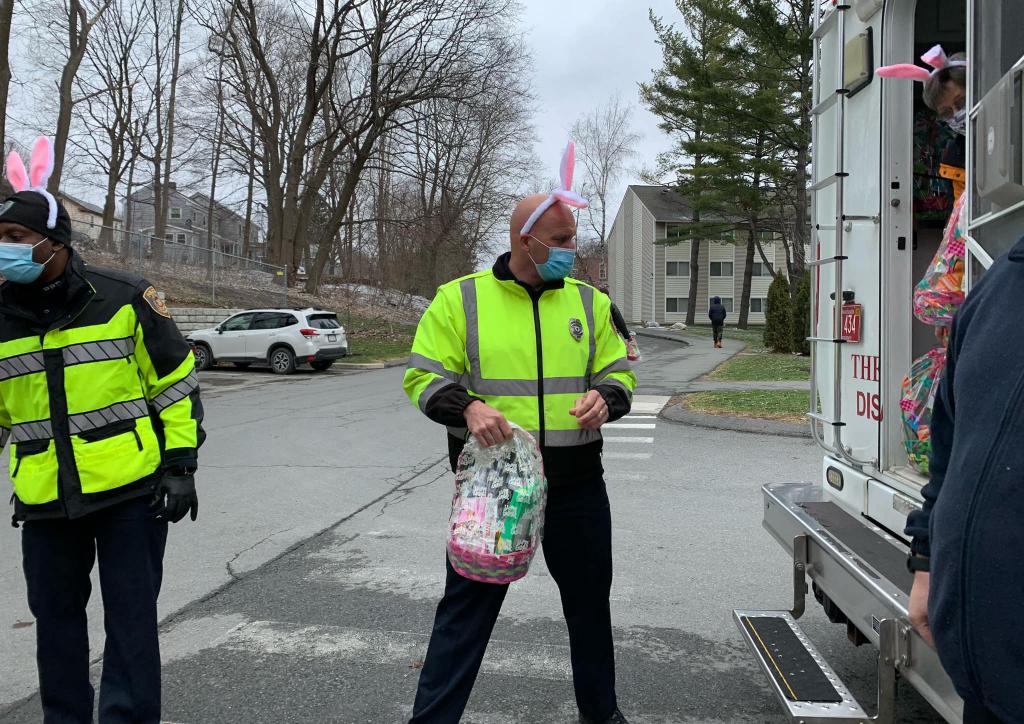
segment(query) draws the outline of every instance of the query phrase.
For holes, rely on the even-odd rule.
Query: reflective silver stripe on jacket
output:
[[[408,368],[423,370],[440,376],[452,382],[457,382],[460,376],[458,373],[447,369],[441,362],[429,358],[417,353],[410,354]]]
[[[582,428],[573,430],[545,430],[545,445],[548,447],[569,447],[582,445],[598,441],[602,438],[601,433],[597,430],[587,430]]]
[[[14,425],[11,432],[11,440],[16,444],[38,440],[47,440],[53,437],[52,427],[49,420],[41,420],[39,421],[20,423]]]
[[[480,368],[480,349],[478,319],[478,310],[475,277],[461,281],[460,286],[466,322],[466,351],[470,366],[468,381],[464,376],[459,381],[475,394],[490,396],[535,396],[539,394],[537,379],[504,379],[483,377]],[[589,390],[589,371],[596,353],[596,342],[594,334],[593,290],[588,287],[580,287],[581,298],[583,302],[590,331],[590,355],[587,367],[587,374],[576,377],[544,377],[543,386],[545,394],[582,394]]]
[[[591,373],[596,355],[596,333],[594,309],[594,289],[588,286],[580,285],[578,288],[585,313],[587,325],[589,332],[589,346],[588,359],[586,369],[586,384],[585,391],[591,389],[592,385]]]
[[[600,384],[603,386],[611,386],[622,390],[626,395],[629,400],[633,400],[633,391],[630,389],[623,383],[619,380],[614,378],[609,378],[604,380]]]
[[[477,382],[481,380],[478,317],[478,309],[475,279],[471,278],[461,281],[460,286],[466,323],[466,351],[470,366],[470,380],[474,390]]]
[[[132,337],[82,343],[68,346],[62,349],[65,365],[69,366],[84,363],[123,359],[133,355],[135,348],[135,342]]]
[[[153,400],[153,406],[159,412],[189,396],[192,392],[198,389],[199,385],[199,380],[197,374],[193,369],[187,377],[171,386]]]
[[[0,360],[0,381],[29,374],[40,372],[45,369],[44,357],[42,352],[34,352],[15,356]]]
[[[98,410],[71,415],[68,419],[71,434],[81,434],[119,421],[132,420],[146,417],[150,414],[144,398],[118,403]]]
[[[443,377],[435,379],[429,383],[422,393],[419,398],[418,405],[421,411],[425,413],[428,404],[432,397],[438,393],[442,389],[449,386],[454,383]]]
[[[628,372],[632,369],[632,365],[627,358],[619,358],[595,374],[592,381],[593,386],[606,382],[609,375],[616,372]]]

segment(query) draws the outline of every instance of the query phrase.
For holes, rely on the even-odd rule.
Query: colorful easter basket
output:
[[[542,538],[547,489],[539,447],[531,435],[513,424],[513,435],[507,442],[491,447],[484,447],[471,435],[460,456],[456,476],[456,488],[452,503],[447,544],[448,559],[456,572],[468,579],[485,583],[508,584],[525,576]]]

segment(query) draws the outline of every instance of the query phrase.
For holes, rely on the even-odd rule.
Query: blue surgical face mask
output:
[[[14,243],[0,241],[0,273],[8,280],[16,284],[29,284],[37,280],[42,273],[46,264],[54,257],[55,253],[50,256],[44,264],[33,261],[33,249],[47,240],[46,237],[34,245]]]
[[[574,266],[576,250],[549,246],[532,235],[529,236],[549,250],[548,258],[546,262],[539,264],[531,258],[541,278],[546,282],[560,281],[569,276]]]

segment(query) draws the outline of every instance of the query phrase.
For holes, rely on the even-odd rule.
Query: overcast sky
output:
[[[524,7],[523,19],[527,40],[532,48],[536,68],[534,91],[537,98],[536,124],[539,138],[537,152],[551,178],[557,178],[558,163],[573,121],[578,117],[605,103],[616,92],[634,109],[634,129],[643,135],[635,170],[622,179],[609,215],[615,214],[627,184],[641,182],[637,170],[643,167],[653,168],[657,154],[671,146],[657,126],[657,120],[639,102],[638,83],[650,80],[653,70],[661,67],[661,53],[649,20],[649,10],[677,25],[681,18],[673,0],[561,0],[557,4],[547,0],[521,0]]]

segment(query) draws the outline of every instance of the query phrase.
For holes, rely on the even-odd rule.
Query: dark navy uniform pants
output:
[[[91,591],[90,571],[98,558],[106,637],[99,702],[100,724],[157,724],[160,720],[160,662],[157,625],[157,602],[162,576],[162,564],[167,534],[167,523],[153,518],[148,497],[121,503],[74,520],[35,520],[23,524],[22,546],[30,609],[36,620],[37,654],[43,721],[47,724],[87,724],[93,721],[94,693],[89,674],[89,648],[86,607]]]

